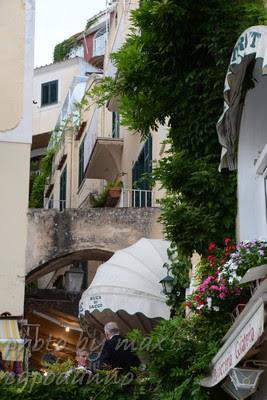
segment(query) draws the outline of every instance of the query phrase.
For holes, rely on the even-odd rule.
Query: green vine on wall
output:
[[[47,180],[51,174],[52,170],[52,164],[53,158],[56,152],[56,147],[51,147],[53,148],[48,149],[45,155],[40,163],[40,167],[39,174],[34,177],[31,193],[30,195],[29,206],[31,208],[43,208],[44,195],[44,191]]]
[[[91,18],[87,20],[85,30],[88,30],[90,28],[97,22],[98,18],[97,16],[92,18]]]
[[[71,51],[79,46],[79,42],[77,39],[80,34],[80,33],[74,35],[60,43],[56,45],[54,49],[53,59],[53,63],[63,61],[69,58]]]

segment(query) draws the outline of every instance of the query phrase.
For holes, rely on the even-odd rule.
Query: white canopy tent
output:
[[[166,304],[166,298],[162,293],[162,288],[159,282],[166,274],[167,272],[163,265],[168,259],[167,250],[169,243],[163,240],[149,239],[142,238],[132,246],[126,248],[115,252],[113,256],[106,262],[99,267],[95,276],[90,286],[83,294],[80,303],[80,317],[85,318],[88,325],[96,328],[102,330],[105,323],[109,321],[117,321],[123,333],[129,329],[138,328],[143,331],[149,331],[162,319],[168,319],[170,314],[169,308]]]

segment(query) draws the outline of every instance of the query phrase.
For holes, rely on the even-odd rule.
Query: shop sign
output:
[[[89,311],[92,312],[95,310],[97,310],[102,311],[103,307],[102,301],[102,297],[100,295],[96,295],[94,296],[90,296]]]
[[[235,338],[229,344],[226,348],[222,355],[218,359],[218,360],[212,363],[212,371],[210,376],[202,380],[201,383],[202,386],[210,387],[214,386],[226,377],[230,370],[238,364],[246,354],[258,340],[262,334],[264,330],[264,309],[262,304],[256,312],[246,324]]]

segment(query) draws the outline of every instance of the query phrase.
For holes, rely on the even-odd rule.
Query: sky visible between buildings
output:
[[[61,42],[74,34],[84,30],[87,20],[99,12],[106,9],[106,0],[36,0],[35,31],[35,50],[34,65],[35,67],[52,63],[53,61],[53,53],[55,45]]]

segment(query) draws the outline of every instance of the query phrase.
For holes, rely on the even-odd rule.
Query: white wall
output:
[[[267,141],[267,110],[266,106],[267,92],[267,76],[262,76],[261,71],[261,62],[257,61],[254,73],[256,79],[256,83],[254,89],[248,91],[245,101],[241,122],[239,139],[238,158],[238,208],[239,214],[238,229],[240,236],[239,240],[252,240],[261,237],[267,237],[267,230],[266,207],[264,188],[264,176],[257,174],[254,164]]]
[[[9,22],[9,29],[14,30],[13,16],[17,14],[18,10],[21,10],[20,18],[23,22],[23,28],[17,23],[16,34],[23,36],[23,46],[18,50],[22,57],[24,67],[20,76],[12,76],[13,82],[23,80],[22,90],[23,106],[21,118],[14,129],[6,128],[0,135],[0,185],[1,189],[0,208],[0,313],[9,312],[17,317],[23,315],[24,303],[25,271],[25,264],[27,233],[27,219],[28,201],[30,156],[32,124],[32,94],[33,72],[33,50],[34,28],[34,0],[27,0],[23,2],[19,0],[13,0],[12,7],[0,9],[5,13],[0,16]],[[5,61],[7,65],[14,62],[17,56],[18,49],[9,42],[9,50],[5,55]],[[16,92],[11,92],[14,99],[13,107],[16,107]],[[0,87],[3,87],[1,80],[5,79],[5,76],[0,75]],[[5,96],[3,91],[0,95]],[[6,39],[1,36],[2,41]]]
[[[66,61],[48,65],[40,68],[36,68],[34,72],[34,81],[33,100],[38,103],[33,105],[33,135],[35,135],[53,131],[55,127],[57,120],[72,81],[75,76],[85,76],[85,72],[91,72],[96,69],[80,58],[76,57]],[[41,87],[43,83],[58,80],[58,103],[42,107],[41,104]]]

